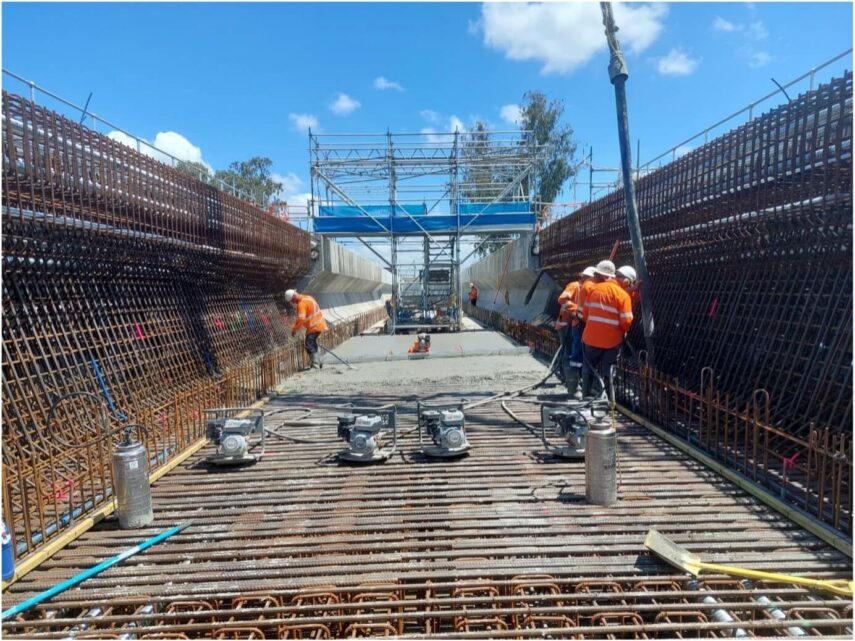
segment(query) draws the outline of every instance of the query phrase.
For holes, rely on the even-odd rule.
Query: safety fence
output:
[[[715,386],[739,408],[751,402],[756,389],[764,389],[770,394],[769,418],[772,424],[793,437],[808,441],[813,423],[843,433],[852,432],[852,73],[845,74],[745,124],[637,180],[638,207],[649,274],[655,329],[654,367],[686,388],[695,387],[702,368],[712,368]],[[616,263],[632,263],[622,189],[584,207],[544,229],[541,240],[541,264],[557,282],[566,283],[584,268],[608,256],[616,240],[619,244]],[[640,322],[635,323],[628,340],[638,349],[644,344]]]

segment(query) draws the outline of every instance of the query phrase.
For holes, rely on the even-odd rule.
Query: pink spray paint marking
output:
[[[145,336],[142,331],[141,327],[139,323],[135,323],[135,329],[137,337],[140,340],[144,340]]]
[[[53,483],[54,497],[57,500],[64,500],[68,499],[71,491],[73,490],[74,484],[74,480],[65,480],[67,481],[55,482]]]
[[[213,320],[215,325],[218,329],[223,329],[224,325],[221,319],[217,318]]]
[[[718,300],[719,299],[715,298],[712,304],[710,309],[709,316],[712,317],[715,315],[717,308],[718,304]]]

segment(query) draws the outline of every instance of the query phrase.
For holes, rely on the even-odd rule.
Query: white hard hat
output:
[[[637,278],[637,274],[635,269],[631,266],[626,265],[621,267],[616,271],[619,275],[628,280],[634,282]]]
[[[594,276],[596,272],[595,268],[592,266],[588,266],[590,267],[587,267],[581,272],[582,276],[588,277],[590,278],[594,277]]]
[[[286,302],[291,302],[295,294],[297,294],[296,290],[292,289],[289,289],[285,291],[285,298]]]
[[[603,260],[598,263],[595,269],[596,273],[606,277],[614,277],[616,273],[616,269],[614,263],[609,260]]]
[[[470,282],[469,286],[472,287],[474,287],[474,283]]]

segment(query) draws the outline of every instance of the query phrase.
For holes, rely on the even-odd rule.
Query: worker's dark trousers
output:
[[[615,365],[620,349],[620,344],[614,347],[606,349],[599,348],[584,344],[583,347],[584,361],[583,370],[582,393],[586,396],[591,394],[594,377],[594,371],[595,369],[603,380],[606,387],[607,394],[611,394],[611,387],[610,382],[612,366]]]
[[[473,299],[470,299],[470,303],[473,307],[477,307],[477,298]]]
[[[305,340],[305,349],[310,355],[314,354],[318,352],[318,339],[320,335],[320,332],[316,332],[312,333],[307,333]]]

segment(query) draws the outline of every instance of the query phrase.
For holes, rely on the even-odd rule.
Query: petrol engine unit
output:
[[[472,448],[466,436],[465,425],[465,419],[462,404],[447,406],[429,406],[419,402],[417,406],[419,430],[419,441],[422,453],[428,456],[442,458],[448,458],[460,456],[465,454]],[[429,437],[433,445],[425,445],[422,437]]]
[[[354,462],[379,462],[387,460],[395,452],[397,445],[397,436],[395,424],[395,413],[394,409],[365,410],[362,414],[357,408],[353,408],[353,413],[338,416],[338,436],[347,443],[347,448],[338,453],[339,459]]]
[[[216,452],[205,459],[210,463],[220,465],[237,465],[257,462],[265,449],[264,413],[261,409],[239,408],[219,408],[204,411],[209,416],[206,427],[207,437],[216,447]],[[247,414],[247,416],[237,418],[236,414]]]

